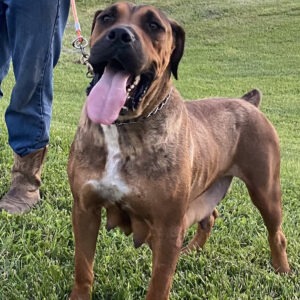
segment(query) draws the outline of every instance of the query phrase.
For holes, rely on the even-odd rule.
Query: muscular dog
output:
[[[138,6],[121,2],[113,5],[102,11],[96,12],[92,27],[90,64],[94,67],[95,76],[89,91],[89,95],[83,109],[78,129],[71,149],[68,168],[69,179],[74,200],[72,217],[75,240],[75,282],[70,299],[89,299],[93,280],[93,264],[97,237],[101,219],[101,209],[106,209],[108,230],[118,226],[128,235],[132,232],[135,248],[146,242],[152,250],[153,256],[152,276],[147,294],[147,300],[168,299],[173,276],[185,233],[191,225],[198,223],[198,231],[187,249],[202,247],[209,235],[217,215],[216,206],[224,198],[234,175],[245,182],[252,201],[261,214],[268,231],[273,266],[276,272],[290,272],[286,252],[286,240],[281,228],[282,216],[280,182],[280,155],[277,135],[273,127],[257,107],[261,97],[259,91],[254,90],[239,99],[215,99],[188,101],[184,102],[170,79],[172,73],[176,79],[178,66],[183,54],[185,36],[184,31],[176,22],[169,19],[158,9],[147,5]]]

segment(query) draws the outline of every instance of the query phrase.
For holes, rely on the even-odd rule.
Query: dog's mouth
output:
[[[144,72],[137,74],[116,59],[112,59],[111,61],[95,65],[94,68],[95,76],[89,88],[88,87],[87,112],[89,117],[93,122],[108,125],[114,123],[120,115],[125,115],[130,111],[135,111],[141,102],[150,86],[153,80],[153,72]]]

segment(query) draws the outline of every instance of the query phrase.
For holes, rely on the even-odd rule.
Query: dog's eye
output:
[[[162,28],[161,27],[157,22],[151,21],[153,22],[151,22],[148,24],[149,28],[153,31],[157,31]]]
[[[105,24],[113,22],[114,18],[112,15],[106,14],[104,16],[103,14],[100,18],[102,24]]]

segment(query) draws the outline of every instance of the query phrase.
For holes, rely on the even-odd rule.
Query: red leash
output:
[[[71,5],[74,21],[75,22],[74,24],[77,37],[73,42],[73,46],[78,49],[80,49],[80,47],[85,47],[87,43],[87,42],[83,37],[81,33],[81,29],[80,24],[78,18],[76,6],[75,0],[71,0]]]
[[[87,40],[83,37],[81,33],[81,29],[77,13],[76,5],[75,0],[71,0],[71,4],[72,12],[73,15],[76,34],[77,36],[72,43],[73,47],[80,50],[82,54],[81,63],[87,66],[88,70],[87,75],[87,77],[93,77],[93,69],[88,60],[89,55],[85,52],[85,48],[88,44]]]
[[[82,39],[80,23],[79,22],[77,12],[75,0],[71,0],[71,6],[74,19],[75,23],[75,28],[78,39]]]

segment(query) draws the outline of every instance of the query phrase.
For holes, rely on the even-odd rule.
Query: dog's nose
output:
[[[125,45],[129,44],[135,41],[135,37],[133,33],[128,28],[124,27],[119,27],[111,30],[107,35],[107,39],[112,42],[118,42]]]

